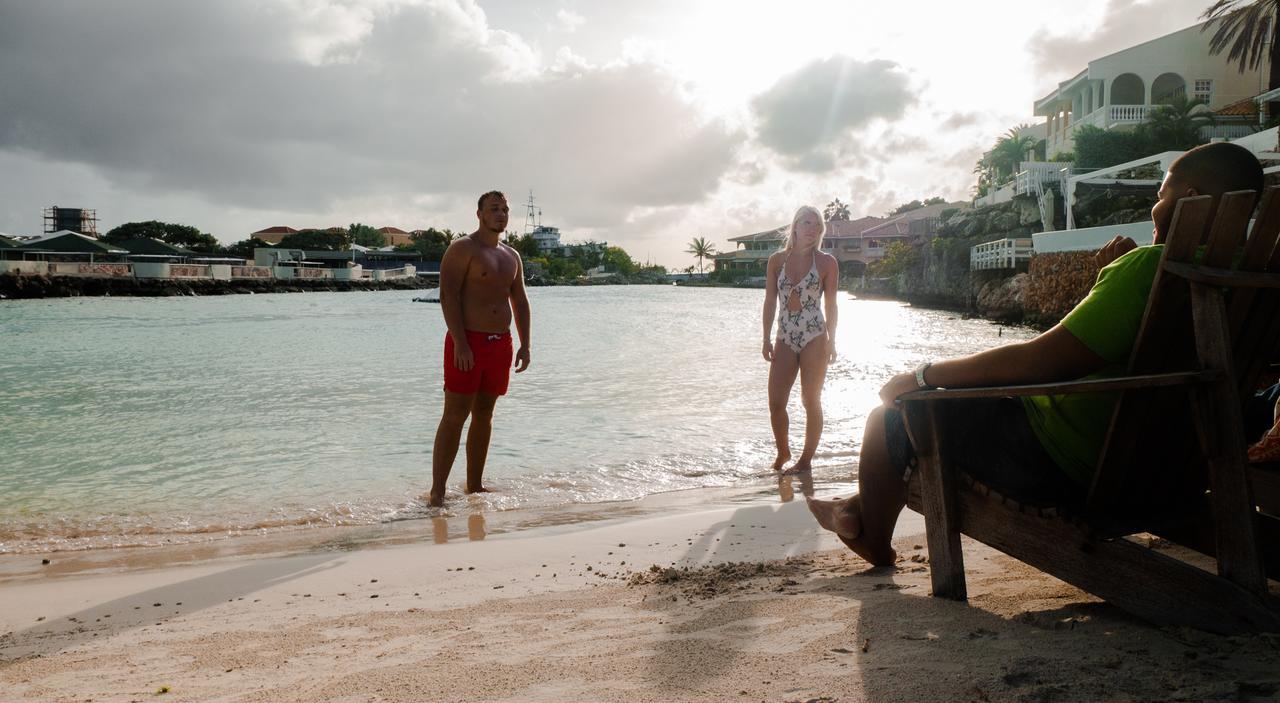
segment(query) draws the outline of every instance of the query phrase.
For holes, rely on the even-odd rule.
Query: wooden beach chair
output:
[[[909,485],[908,506],[925,516],[933,594],[960,600],[967,598],[960,537],[962,533],[1150,621],[1223,633],[1280,630],[1280,602],[1269,590],[1268,579],[1280,579],[1280,466],[1249,465],[1242,423],[1240,398],[1252,393],[1271,364],[1280,358],[1280,188],[1266,190],[1251,234],[1245,238],[1255,198],[1251,191],[1225,194],[1212,224],[1208,195],[1183,199],[1179,203],[1125,377],[1029,386],[918,391],[901,398],[920,464]],[[1110,391],[1119,395],[1093,483],[1083,504],[1034,509],[987,488],[957,468],[955,458],[940,454],[934,407],[951,399],[1076,393]],[[1151,534],[1185,547],[1186,561],[1170,555],[1180,550],[1154,549]]]

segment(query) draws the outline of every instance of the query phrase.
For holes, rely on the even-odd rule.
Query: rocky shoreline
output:
[[[334,292],[399,290],[416,290],[436,287],[435,283],[416,277],[378,281],[306,280],[204,280],[113,278],[2,274],[0,278],[0,299],[28,299],[93,296],[150,297],[201,296],[247,294],[295,293],[323,291]]]

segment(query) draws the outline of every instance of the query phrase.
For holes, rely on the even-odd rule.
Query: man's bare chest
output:
[[[518,271],[518,266],[515,256],[509,252],[500,250],[482,252],[472,257],[467,274],[467,282],[486,286],[505,287],[513,281]]]

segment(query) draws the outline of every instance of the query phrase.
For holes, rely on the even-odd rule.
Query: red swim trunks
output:
[[[446,332],[444,350],[444,391],[463,394],[484,393],[488,395],[501,396],[507,392],[514,353],[511,333],[478,332],[468,330],[465,335],[474,357],[474,367],[469,371],[458,370],[454,362],[454,344],[452,336]]]

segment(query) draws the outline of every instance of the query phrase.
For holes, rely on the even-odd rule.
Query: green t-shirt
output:
[[[1105,368],[1088,379],[1122,375],[1136,339],[1164,245],[1138,247],[1118,258],[1099,272],[1097,280],[1087,296],[1060,323],[1090,349],[1108,362]],[[1031,426],[1046,451],[1069,477],[1086,486],[1091,482],[1117,397],[1115,393],[1091,393],[1067,395],[1026,397],[1022,400]]]

